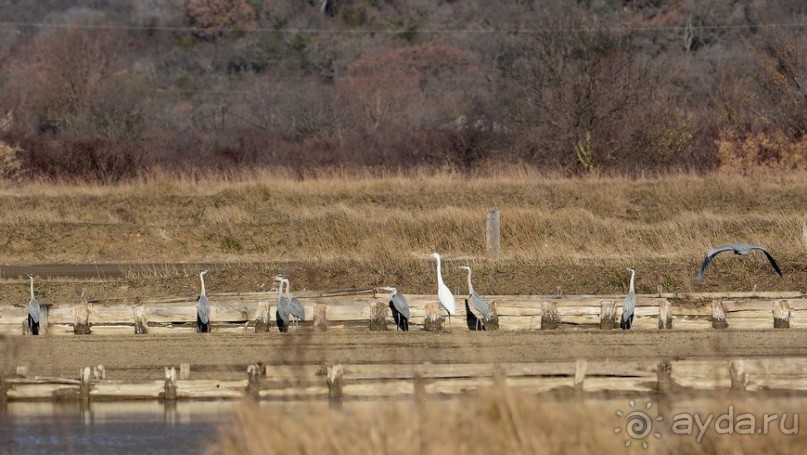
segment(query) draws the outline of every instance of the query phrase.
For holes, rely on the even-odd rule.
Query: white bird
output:
[[[741,243],[736,244],[728,245],[715,248],[708,251],[705,259],[702,264],[701,268],[695,280],[701,280],[703,277],[707,267],[716,255],[722,252],[733,251],[735,254],[745,256],[751,251],[756,250],[762,251],[766,256],[776,272],[782,277],[781,269],[771,254],[764,247]]]
[[[28,306],[28,326],[32,335],[39,335],[40,311],[40,306],[34,295],[34,275],[29,273],[28,276],[30,279],[30,300]]]
[[[431,255],[436,259],[437,265],[436,267],[437,275],[438,295],[439,303],[445,308],[449,315],[449,321],[451,316],[456,314],[456,304],[455,299],[448,287],[444,284],[441,269],[441,256],[436,252]]]
[[[636,304],[636,300],[634,284],[635,278],[635,269],[632,268],[627,269],[631,272],[631,276],[629,288],[629,291],[623,303],[623,310],[620,324],[620,328],[624,330],[630,329],[632,325],[634,317],[634,312]]]
[[[204,275],[209,271],[205,269],[200,271],[201,291],[197,301],[197,332],[210,332],[209,315],[210,317],[210,305],[206,293],[204,281]]]

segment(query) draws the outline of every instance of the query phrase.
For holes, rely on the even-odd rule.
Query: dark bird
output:
[[[32,335],[39,335],[40,319],[40,306],[34,295],[34,278],[33,274],[28,274],[30,281],[30,300],[28,306],[28,326]]]
[[[397,288],[393,286],[390,286],[382,288],[392,293],[390,297],[389,305],[392,312],[393,318],[396,324],[396,330],[399,329],[403,331],[408,331],[409,329],[410,310],[406,299],[404,295],[398,292]]]
[[[733,251],[735,254],[743,256],[754,250],[762,251],[766,256],[777,273],[782,277],[782,273],[779,266],[769,251],[760,246],[741,243],[728,245],[712,249],[708,251],[698,274],[695,278],[695,280],[701,280],[703,277],[707,267],[717,254],[728,251]]]

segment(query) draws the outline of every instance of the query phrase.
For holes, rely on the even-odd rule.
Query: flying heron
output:
[[[702,264],[699,272],[695,279],[697,281],[701,280],[705,273],[707,267],[711,262],[715,256],[722,252],[731,251],[738,255],[745,256],[750,252],[756,250],[762,251],[766,256],[777,273],[782,277],[782,273],[779,266],[769,251],[760,246],[741,243],[729,245],[719,247],[709,250]]]
[[[39,335],[40,319],[40,306],[34,295],[34,275],[30,273],[27,275],[30,279],[30,300],[28,304],[28,326],[32,335]]]
[[[399,293],[396,287],[392,286],[388,286],[383,289],[392,293],[390,297],[389,305],[393,315],[396,325],[396,330],[399,329],[403,331],[408,331],[409,329],[410,311],[407,300],[403,294]]]
[[[460,268],[467,270],[468,274],[467,277],[469,293],[468,299],[472,307],[482,314],[483,320],[489,320],[492,315],[492,312],[490,307],[474,289],[472,285],[471,278],[472,270],[470,266],[461,266]],[[481,318],[477,318],[477,326],[476,330],[480,330],[484,325],[481,320]]]
[[[441,257],[436,251],[431,256],[436,259],[437,267],[436,269],[437,273],[438,295],[439,303],[445,308],[448,313],[450,323],[450,316],[455,315],[456,311],[456,305],[454,297],[448,287],[444,284],[441,269]]]
[[[635,280],[635,269],[631,267],[628,269],[631,273],[631,277],[629,287],[629,291],[623,303],[623,310],[620,324],[620,328],[624,330],[630,329],[632,325],[634,317],[634,311],[636,304],[636,300],[634,284]]]
[[[210,314],[210,305],[206,293],[204,279],[204,275],[209,271],[206,269],[202,269],[199,274],[201,283],[201,291],[197,301],[197,332],[201,333],[206,332],[210,332],[210,322],[209,318]]]

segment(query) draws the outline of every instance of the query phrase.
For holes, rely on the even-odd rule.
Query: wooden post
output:
[[[26,319],[22,321],[22,335],[24,336],[31,335],[31,331],[29,326],[28,324],[28,320],[26,317]]]
[[[576,363],[576,367],[574,381],[574,389],[582,390],[586,372],[587,364],[586,360],[582,359],[578,359]]]
[[[658,323],[659,329],[672,329],[672,309],[671,304],[668,300],[664,299],[659,304],[659,321]]]
[[[269,302],[259,301],[257,307],[255,321],[255,333],[262,333],[269,332],[271,327],[270,318],[270,307]]]
[[[542,305],[541,330],[546,330],[555,329],[559,326],[560,322],[560,318],[558,313],[556,304],[553,302],[544,302]]]
[[[74,334],[79,335],[86,335],[91,333],[90,323],[89,322],[89,309],[84,303],[77,305],[74,309]]]
[[[500,253],[500,227],[501,223],[500,212],[496,207],[487,211],[486,244],[488,253],[495,254]]]
[[[731,391],[745,391],[748,383],[748,375],[745,371],[744,366],[744,362],[741,360],[730,361],[729,368],[731,380]]]
[[[176,374],[176,369],[173,367],[170,368],[166,367],[165,370],[164,397],[165,400],[177,400]]]
[[[148,334],[148,323],[147,318],[145,312],[144,306],[139,304],[140,300],[141,299],[137,298],[135,307],[133,306],[135,334]]]
[[[722,299],[718,299],[716,300],[712,300],[711,304],[712,312],[711,321],[712,319],[712,327],[716,329],[724,329],[729,326],[722,303]]]
[[[615,309],[616,305],[614,301],[610,300],[601,301],[600,322],[600,328],[603,330],[612,330],[615,326]]]
[[[40,313],[39,332],[40,336],[48,333],[48,317],[49,309],[51,305],[49,304],[40,304]]]
[[[485,319],[484,323],[486,331],[499,330],[499,322],[497,310],[497,306],[495,301],[490,302],[491,314],[490,318]]]
[[[386,313],[387,306],[382,302],[375,301],[371,306],[369,326],[370,331],[382,331],[387,330],[387,326]]]
[[[657,287],[657,289],[658,297],[661,298],[663,293],[663,287],[660,283]]]
[[[563,297],[563,293],[562,288],[561,286],[557,286],[556,291],[556,296],[557,298],[561,298]]]
[[[789,328],[790,326],[789,320],[791,313],[791,309],[788,301],[784,300],[774,301],[772,310],[773,316],[773,324],[774,328]]]
[[[313,313],[313,330],[316,332],[322,332],[326,331],[328,327],[327,318],[327,305],[319,303],[315,305]]]
[[[254,364],[248,366],[247,370],[248,378],[247,390],[247,394],[254,397],[258,397],[260,388],[259,385],[260,377],[262,376],[261,371],[260,365]]]
[[[419,369],[414,372],[413,378],[415,399],[419,403],[425,402],[426,394],[425,385],[425,381],[422,376],[421,371],[420,373]]]
[[[657,369],[657,389],[659,393],[664,394],[671,393],[674,388],[674,383],[671,376],[671,370],[672,368],[670,360],[663,360],[658,364]]]
[[[29,369],[27,365],[17,365],[15,371],[16,375],[24,377],[27,377],[29,373]]]
[[[89,397],[91,372],[91,367],[85,367],[80,370],[79,378],[80,376],[80,399],[83,401],[88,401]]]
[[[180,367],[179,379],[184,380],[185,380],[189,379],[191,370],[191,367],[189,363],[182,363],[181,362]]]
[[[442,331],[442,325],[445,319],[440,313],[441,306],[435,302],[428,302],[425,306],[424,330],[429,331]]]
[[[342,397],[344,367],[341,365],[332,365],[327,368],[327,382],[329,390],[329,399],[332,401],[341,401]]]
[[[92,371],[93,377],[93,378],[97,380],[101,380],[105,379],[105,369],[104,365],[100,364],[97,366],[93,367]]]

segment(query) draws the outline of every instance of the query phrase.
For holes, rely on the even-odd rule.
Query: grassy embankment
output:
[[[444,277],[452,288],[464,289],[464,274],[455,265],[470,263],[475,267],[475,287],[485,294],[552,293],[561,285],[565,293],[618,293],[626,291],[629,265],[638,268],[637,291],[654,292],[658,283],[672,291],[797,290],[807,282],[807,251],[801,229],[807,213],[807,177],[804,173],[784,175],[641,178],[600,178],[568,179],[518,172],[475,178],[443,173],[417,173],[404,175],[332,174],[303,179],[282,173],[245,173],[241,175],[192,178],[156,174],[132,183],[109,187],[46,183],[0,188],[0,232],[4,263],[149,262],[166,265],[151,267],[133,266],[124,284],[143,292],[195,294],[195,270],[167,265],[182,262],[228,262],[226,266],[208,275],[210,292],[262,290],[271,285],[271,277],[281,271],[292,277],[295,288],[324,289],[361,288],[393,283],[411,294],[432,292],[435,268],[428,254],[439,250],[447,261]],[[728,254],[717,257],[702,284],[692,280],[708,247],[741,241],[765,244],[780,261],[785,275],[779,279],[761,254],[741,259]],[[485,215],[494,206],[502,212],[502,254],[493,257],[485,253]],[[9,298],[25,298],[25,289],[16,280],[3,285]],[[54,296],[70,284],[41,282],[41,290]]]

